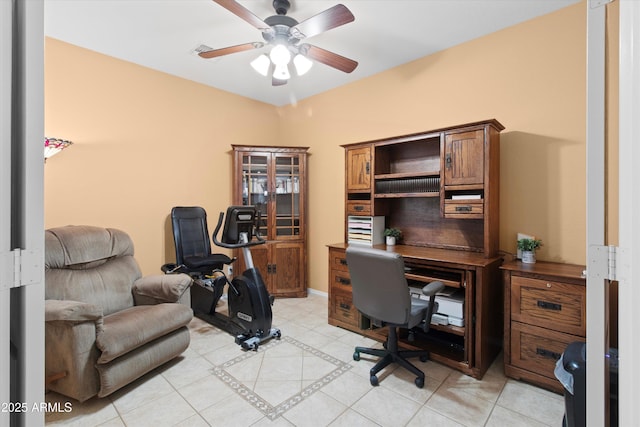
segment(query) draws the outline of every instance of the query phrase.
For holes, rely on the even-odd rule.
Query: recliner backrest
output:
[[[211,245],[208,232],[206,211],[200,207],[174,207],[171,212],[172,225],[175,245],[176,249],[176,265],[183,265],[185,257],[205,257],[211,254]]]
[[[90,226],[65,226],[45,230],[45,299],[72,300],[102,306],[103,314],[107,315],[134,306],[132,287],[134,281],[142,276],[137,263],[133,257],[134,249],[132,240],[125,232],[115,229]]]
[[[349,270],[353,296],[353,302],[357,309],[367,316],[380,321],[401,325],[408,322],[411,309],[411,298],[405,276],[404,263],[402,256],[396,253],[367,247],[352,245],[346,249],[347,266]]]

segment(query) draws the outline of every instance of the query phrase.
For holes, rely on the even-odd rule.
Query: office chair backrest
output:
[[[194,256],[205,257],[211,254],[211,245],[208,232],[206,211],[200,207],[174,207],[171,212],[172,224],[175,245],[176,249],[176,264],[180,265],[184,263],[185,258]]]
[[[346,249],[346,257],[351,279],[353,298],[353,302],[357,309],[367,316],[380,321],[401,325],[408,322],[411,309],[411,298],[405,276],[403,257],[397,253],[366,247],[351,245]]]

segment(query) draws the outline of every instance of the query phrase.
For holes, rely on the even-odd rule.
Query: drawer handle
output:
[[[347,263],[346,259],[341,259],[339,260],[340,264],[345,265],[347,265]]]
[[[456,212],[470,212],[472,211],[472,207],[470,206],[456,206],[455,209]]]
[[[346,285],[350,285],[350,280],[345,278],[339,277],[336,278],[339,283]]]
[[[562,306],[561,304],[544,301],[538,300],[537,302],[537,306],[541,308],[550,310],[559,311],[561,310]]]
[[[355,211],[362,211],[364,210],[364,206],[360,205],[356,205],[353,207]]]
[[[561,353],[559,353],[548,350],[541,348],[536,348],[536,354],[546,358],[556,360],[560,359],[561,355]]]
[[[339,305],[341,309],[350,310],[351,306],[348,304],[344,303],[340,303]]]

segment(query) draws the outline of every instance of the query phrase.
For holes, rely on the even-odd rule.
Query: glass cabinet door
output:
[[[273,200],[275,204],[274,208],[275,216],[275,239],[297,238],[301,233],[301,210],[300,196],[302,181],[300,155],[285,155],[276,153],[274,161],[275,170],[274,195]]]
[[[268,238],[269,213],[268,204],[270,197],[270,187],[268,169],[270,157],[270,153],[247,153],[242,155],[242,205],[252,205],[258,208],[261,215],[260,228],[260,236]]]

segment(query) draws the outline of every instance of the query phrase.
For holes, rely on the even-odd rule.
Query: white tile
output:
[[[464,425],[457,422],[425,406],[418,411],[406,426],[407,427],[422,427],[426,426],[433,427],[464,427]]]
[[[343,404],[350,406],[371,390],[370,382],[366,379],[349,371],[344,373],[337,379],[322,388],[322,392],[330,396]]]
[[[200,411],[208,407],[216,404],[220,401],[235,393],[230,387],[215,376],[208,376],[178,389],[179,394],[196,410]]]
[[[486,427],[542,427],[546,426],[545,424],[523,415],[519,413],[502,407],[498,405],[496,405],[493,410],[491,415],[486,423]],[[559,426],[563,423],[559,422],[551,425]]]
[[[383,426],[394,427],[405,425],[414,415],[420,409],[421,405],[414,401],[383,387],[372,387],[372,389],[353,405],[352,409],[365,416],[373,420],[377,423]]]
[[[425,405],[432,410],[441,414],[468,427],[483,426],[489,416],[494,405],[493,402],[479,398],[460,389],[456,388],[449,388],[442,385],[430,398]]]
[[[65,408],[70,407],[70,411],[48,412],[45,415],[45,421],[46,425],[55,426],[61,425],[75,427],[81,427],[98,425],[118,417],[118,413],[109,399],[92,398],[82,403],[53,392],[45,394],[45,401],[49,403],[59,403],[59,408]]]
[[[351,409],[348,409],[344,412],[335,420],[328,426],[332,427],[375,427],[380,425],[368,418]]]
[[[144,404],[174,392],[174,389],[168,381],[161,375],[152,373],[148,374],[119,390],[114,393],[109,397],[120,414],[128,412],[135,409]]]
[[[564,414],[564,401],[561,396],[555,394],[524,383],[509,380],[505,386],[504,389],[497,402],[498,405],[539,421],[549,425],[560,425],[562,419]],[[539,409],[544,407],[544,411]]]
[[[253,389],[254,392],[266,401],[273,406],[277,406],[284,401],[299,393],[302,389],[302,381],[279,380],[281,381],[257,381]]]
[[[212,375],[211,370],[212,364],[202,357],[198,357],[194,358],[181,360],[162,372],[163,377],[176,388],[180,388],[205,377]]]
[[[276,358],[265,358],[262,363],[257,379],[260,381],[280,380],[284,379],[302,381],[303,368],[302,357],[278,357]]]
[[[298,427],[311,427],[326,426],[335,419],[348,408],[345,405],[320,391],[312,395],[287,411],[282,416],[290,422]]]
[[[157,427],[172,426],[181,422],[197,414],[195,410],[176,392],[152,401],[137,408],[121,415],[127,425],[136,426],[142,426],[144,425]]]
[[[211,426],[238,427],[245,427],[251,425],[264,417],[264,414],[250,404],[241,397],[235,394],[224,399],[217,404],[209,407],[199,413]]]

